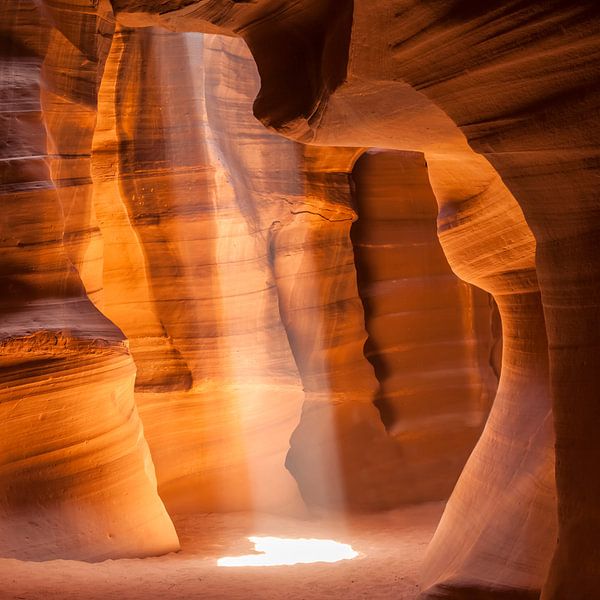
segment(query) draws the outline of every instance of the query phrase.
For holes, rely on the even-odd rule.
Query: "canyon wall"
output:
[[[376,402],[389,431],[402,446],[415,478],[433,486],[438,477],[446,477],[448,494],[455,483],[455,473],[460,472],[481,432],[495,394],[500,366],[496,354],[502,340],[492,338],[493,328],[498,336],[500,325],[488,294],[458,279],[451,270],[438,239],[436,228],[437,204],[429,182],[426,164],[421,154],[384,151],[371,151],[361,157],[354,168],[355,196],[359,218],[351,230],[356,257],[359,291],[365,307],[365,320],[369,338],[364,349],[381,383]]]
[[[501,375],[495,401],[484,431],[467,463],[453,492],[426,556],[423,578],[429,589],[422,595],[427,598],[469,598],[477,594],[490,594],[502,598],[536,598],[544,581],[556,538],[556,496],[554,476],[554,437],[549,387],[548,350],[543,312],[535,267],[535,241],[518,204],[497,176],[487,179],[480,169],[469,178],[471,184],[477,182],[481,190],[475,195],[471,187],[457,187],[453,164],[447,166],[440,160],[429,166],[429,174],[439,205],[438,234],[448,260],[456,273],[493,294],[502,319],[503,343]]]
[[[136,397],[157,471],[160,493],[170,510],[292,510],[298,499],[290,469],[308,506],[380,509],[405,502],[447,498],[484,422],[489,399],[472,414],[464,406],[466,426],[448,425],[465,449],[448,455],[448,447],[431,447],[421,464],[397,439],[390,439],[373,404],[379,384],[363,350],[366,337],[362,302],[357,290],[353,248],[349,233],[355,219],[349,174],[361,149],[308,149],[268,132],[252,116],[251,108],[259,83],[252,58],[242,40],[175,33],[157,29],[117,29],[102,82],[93,156],[95,205],[105,243],[104,290],[98,305],[127,334],[138,369]],[[477,341],[484,354],[489,353],[489,307],[484,300],[480,317],[485,321]],[[472,309],[455,298],[444,298],[455,310],[455,320]],[[469,355],[458,359],[467,368],[477,368],[479,357]],[[493,374],[486,384],[487,397],[496,390]],[[406,385],[401,368],[397,368],[396,388]],[[422,411],[434,410],[432,403],[421,397]],[[404,418],[403,425],[410,433],[414,426]],[[471,385],[460,381],[457,393]]]
[[[366,296],[359,293],[360,282],[378,280],[355,256],[361,244],[349,233],[368,220],[370,205],[376,202],[376,185],[385,185],[386,175],[383,163],[367,159],[373,179],[357,193],[348,176],[358,152],[348,148],[327,148],[307,147],[304,151],[306,170],[306,206],[301,217],[276,232],[274,262],[281,300],[280,308],[307,395],[300,424],[294,433],[287,462],[308,502],[320,506],[346,506],[361,510],[389,508],[404,503],[446,498],[479,434],[489,407],[489,395],[495,392],[496,379],[489,366],[481,368],[489,377],[480,396],[480,412],[472,411],[468,401],[456,409],[455,419],[445,419],[452,410],[452,400],[441,386],[438,394],[421,395],[411,406],[408,398],[401,402],[403,412],[394,416],[388,426],[396,435],[387,434],[375,404],[383,385],[398,396],[411,387],[411,373],[405,364],[390,364],[388,383],[368,359],[369,308],[365,311]],[[400,250],[378,258],[378,270],[406,281],[412,274],[422,286],[435,285],[431,278],[431,256],[416,265],[410,260],[403,262]],[[392,185],[380,192],[393,211],[414,199],[414,189]],[[440,301],[458,322],[475,308],[470,300],[449,296]],[[484,301],[478,316],[484,321],[477,344],[487,358],[490,348],[490,307]],[[393,222],[389,213],[381,222],[371,224],[373,236],[382,241]],[[479,372],[478,355],[459,355],[455,358],[465,371]],[[435,378],[437,354],[435,350],[422,368],[422,378]],[[430,213],[430,244],[441,253],[435,232],[435,215]],[[417,184],[418,194],[431,193],[425,170]],[[457,385],[457,394],[468,397],[471,383],[462,379]],[[426,424],[412,418],[411,409],[432,416]],[[469,324],[458,335],[465,347],[473,330]],[[441,437],[463,445],[464,453],[456,446],[450,454]],[[454,285],[460,285],[443,258],[441,262]]]
[[[277,190],[291,201],[298,194],[297,153],[296,145],[268,134],[253,118],[244,101],[255,93],[253,76],[235,78],[235,65],[247,61],[241,41],[222,49],[219,40],[197,34],[176,34],[152,28],[141,30],[119,30],[115,35],[100,93],[99,119],[93,151],[95,198],[106,245],[102,310],[127,333],[139,372],[135,394],[157,470],[161,495],[171,510],[292,510],[301,504],[296,485],[284,466],[290,436],[299,418],[303,392],[284,329],[279,319],[278,298],[269,263],[268,242],[272,221],[285,218],[288,206],[271,190],[280,180],[289,188]]]
[[[480,4],[465,0],[434,2],[419,0],[355,0],[351,22],[344,11],[330,12],[332,3],[306,2],[300,7],[281,0],[262,3],[171,3],[168,15],[161,16],[157,7],[121,0],[114,4],[120,19],[136,25],[161,21],[171,27],[215,28],[246,37],[264,81],[254,111],[263,122],[296,139],[320,145],[376,146],[424,152],[431,172],[444,173],[442,204],[449,198],[450,213],[460,213],[460,205],[494,192],[495,170],[515,198],[534,237],[537,249],[522,243],[512,248],[510,259],[534,265],[542,303],[535,308],[533,285],[523,286],[506,276],[509,292],[529,301],[524,322],[532,330],[530,351],[509,359],[530,383],[544,378],[544,362],[548,359],[548,386],[555,432],[558,538],[542,598],[588,598],[596,595],[600,525],[596,507],[600,489],[597,467],[600,445],[595,434],[600,309],[596,248],[598,237],[598,63],[598,3],[588,0],[567,3],[520,0]],[[439,581],[447,597],[474,596],[459,583]],[[440,533],[449,528],[459,533],[472,517],[454,519],[450,507]],[[321,32],[329,30],[337,42],[347,47],[332,53]],[[495,591],[481,584],[480,593],[501,593],[513,583],[510,576]],[[507,340],[520,341],[525,329],[509,327]],[[286,69],[294,73],[299,84],[284,86]],[[537,468],[529,465],[523,472],[544,470],[541,453]],[[535,389],[536,400],[543,402],[546,386]],[[479,470],[476,481],[489,482],[487,470]],[[483,270],[493,276],[498,266],[480,264]],[[542,318],[548,341],[547,352],[540,331]],[[506,433],[516,442],[520,432],[510,430],[508,420]],[[540,421],[536,430],[544,430],[541,410],[534,409]],[[508,467],[512,471],[526,467],[521,461]],[[510,528],[509,517],[494,518]],[[296,35],[285,37],[293,21]],[[527,502],[537,506],[535,497],[529,494]],[[518,388],[506,393],[521,397]],[[458,579],[470,579],[467,571]]]
[[[97,70],[102,60],[107,23],[103,14],[83,12],[75,5],[71,11],[40,10],[33,2],[2,3],[0,20],[4,29],[0,71],[3,133],[1,150],[2,238],[0,270],[2,294],[0,418],[0,554],[33,559],[65,557],[96,560],[109,557],[140,556],[177,550],[179,540],[157,492],[154,470],[133,395],[135,368],[124,333],[95,308],[84,289],[84,278],[93,289],[98,283],[97,236],[90,199],[89,148],[93,126]],[[52,26],[55,19],[62,28]]]
[[[268,132],[252,115],[252,103],[260,86],[254,63],[244,42],[230,38],[115,25],[107,2],[90,12],[81,6],[22,3],[6,10],[7,41],[2,59],[8,129],[2,184],[10,211],[5,214],[3,357],[4,554],[30,558],[67,557],[89,559],[158,553],[177,548],[177,538],[162,501],[171,512],[229,510],[303,511],[304,502],[310,507],[376,509],[447,497],[482,426],[496,384],[488,363],[491,341],[489,300],[451,276],[432,231],[430,240],[450,282],[465,293],[442,298],[457,319],[458,344],[472,349],[456,355],[464,370],[482,375],[474,395],[471,376],[454,385],[468,399],[458,408],[447,394],[413,403],[437,423],[426,435],[460,442],[461,448],[449,457],[447,444],[429,444],[426,460],[416,460],[425,445],[407,413],[394,416],[387,432],[374,402],[384,387],[393,395],[408,384],[406,365],[390,365],[393,384],[379,377],[365,353],[365,295],[360,296],[350,229],[362,212],[367,222],[373,183],[354,196],[350,173],[363,148],[310,148]],[[392,203],[413,194],[397,180],[386,193]],[[415,264],[399,264],[395,277],[414,275]],[[431,194],[422,168],[418,194]],[[372,164],[373,182],[386,178],[385,171]],[[435,419],[448,410],[457,416],[447,422]],[[423,264],[423,286],[432,275]]]
[[[98,535],[71,517],[61,554],[87,557],[156,552],[176,547],[176,537],[156,491],[148,452],[132,396],[133,364],[122,330],[132,339],[131,351],[141,370],[136,395],[157,466],[162,493],[171,505],[242,507],[269,495],[252,489],[250,464],[271,465],[282,497],[298,502],[295,482],[281,465],[293,430],[287,462],[306,500],[320,504],[319,482],[310,481],[311,464],[324,455],[352,478],[334,485],[359,508],[402,495],[372,483],[389,479],[388,465],[402,465],[401,445],[387,433],[371,400],[385,394],[362,350],[370,327],[350,267],[355,257],[348,231],[356,215],[343,179],[356,156],[349,148],[382,147],[423,154],[439,209],[438,230],[443,250],[455,274],[493,294],[502,318],[504,346],[499,390],[487,426],[458,483],[427,555],[424,598],[525,597],[588,599],[596,594],[600,444],[595,436],[600,306],[598,242],[598,5],[592,1],[431,2],[424,0],[268,2],[111,2],[120,26],[104,70],[112,28],[111,5],[21,1],[3,5],[2,69],[5,134],[3,166],[3,371],[6,377],[3,528],[19,522],[24,498],[32,498],[47,522],[68,512],[66,498],[84,497],[94,481],[113,498],[91,492],[92,521],[134,486],[148,515],[136,514],[148,528],[110,512],[116,528],[129,526],[136,535]],[[137,28],[151,26],[243,36],[262,76],[253,111],[264,123],[298,142],[326,147],[322,154],[248,129],[245,134],[274,152],[252,151],[226,125],[236,110],[222,101],[244,86],[254,96],[257,80],[217,78],[210,84],[187,86],[211,54],[197,38]],[[90,426],[89,404],[54,402],[51,429],[37,431],[40,408],[28,406],[58,372],[101,406],[92,423],[124,436],[117,469],[105,447],[78,464],[77,453],[92,439],[110,439]],[[324,427],[326,410],[335,426],[317,437],[328,451],[305,454],[314,424]],[[273,418],[273,446],[255,434],[259,409]],[[220,58],[248,66],[249,59],[213,37]],[[89,158],[99,82],[100,112],[94,143],[94,190],[89,183]],[[44,556],[48,545],[31,552],[10,546],[23,542],[9,530],[7,553]],[[268,203],[273,160],[285,191]],[[170,445],[176,431],[184,429],[185,452]],[[101,274],[100,231],[105,230],[107,251]],[[275,380],[287,391],[285,403],[269,387]],[[14,481],[26,482],[27,492],[9,493]],[[28,455],[31,435],[43,447]],[[95,386],[97,368],[112,370]],[[64,458],[58,471],[49,449]],[[192,211],[188,197],[200,189]],[[57,354],[68,362],[53,366]],[[165,62],[171,52],[177,68]]]

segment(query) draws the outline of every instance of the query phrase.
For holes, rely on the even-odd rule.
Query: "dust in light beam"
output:
[[[260,566],[276,566],[324,562],[331,563],[355,558],[359,555],[350,545],[326,539],[298,538],[260,537],[252,536],[247,539],[253,543],[258,554],[252,554],[219,558],[216,565],[224,567]]]

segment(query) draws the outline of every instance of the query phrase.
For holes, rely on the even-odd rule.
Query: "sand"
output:
[[[378,514],[348,517],[344,520],[327,518],[295,519],[252,515],[248,513],[208,514],[175,517],[175,522],[182,544],[182,551],[155,558],[116,560],[94,563],[60,560],[44,562],[28,562],[11,559],[0,559],[0,599],[5,600],[129,600],[250,599],[255,600],[379,599],[412,600],[418,593],[418,572],[423,555],[443,509],[442,503],[432,503]],[[290,537],[328,538],[351,545],[360,554],[357,558],[332,564],[320,563],[272,567],[217,567],[218,557],[250,553],[253,546],[245,539],[251,534]]]

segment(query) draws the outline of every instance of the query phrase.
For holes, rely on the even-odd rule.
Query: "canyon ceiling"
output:
[[[182,512],[262,511],[301,515],[310,510],[371,511],[449,499],[423,564],[421,599],[592,600],[600,595],[600,270],[600,5],[594,0],[302,0],[3,0],[0,4],[0,311],[0,556],[31,560],[142,557],[176,551],[180,541],[170,516]]]

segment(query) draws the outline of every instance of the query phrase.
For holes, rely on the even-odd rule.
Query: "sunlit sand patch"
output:
[[[218,566],[227,567],[258,566],[276,566],[324,562],[331,563],[355,558],[359,555],[350,545],[326,539],[263,537],[252,536],[247,539],[254,544],[256,551],[260,553],[239,556],[223,557],[217,560]]]

